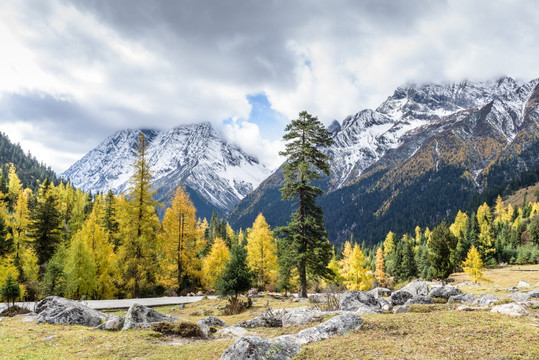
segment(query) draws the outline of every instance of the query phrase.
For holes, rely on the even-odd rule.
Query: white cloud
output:
[[[426,0],[400,2],[340,0],[333,2],[302,0],[291,2],[183,2],[132,0],[65,1],[61,0],[42,2],[13,0],[0,3],[0,41],[3,55],[0,59],[0,128],[5,132],[14,131],[13,124],[30,124],[21,144],[57,170],[65,170],[75,155],[86,152],[115,130],[130,127],[171,128],[180,124],[207,121],[223,127],[233,141],[268,164],[274,164],[278,143],[268,141],[255,124],[237,120],[228,125],[220,125],[224,119],[248,119],[250,108],[246,95],[265,93],[275,111],[294,119],[301,110],[307,110],[326,124],[367,107],[376,107],[399,85],[409,82],[492,78],[504,74],[527,80],[538,77],[539,39],[539,7],[532,1],[479,0],[434,2]],[[42,136],[47,131],[55,132],[56,136]]]

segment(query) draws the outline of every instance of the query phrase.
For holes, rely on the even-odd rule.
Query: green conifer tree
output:
[[[283,200],[297,200],[297,211],[292,214],[291,219],[287,226],[282,228],[280,233],[284,235],[284,245],[290,255],[285,259],[293,262],[292,266],[297,269],[299,277],[299,296],[307,297],[307,272],[316,275],[329,276],[328,264],[332,256],[332,248],[328,240],[323,218],[322,209],[316,203],[316,199],[323,191],[310,183],[315,179],[320,179],[322,174],[329,175],[330,168],[328,156],[321,152],[322,148],[328,147],[332,142],[330,135],[317,118],[304,111],[299,114],[299,119],[293,120],[285,129],[286,133],[283,137],[287,142],[285,151],[279,153],[287,158],[283,166],[283,175],[286,182],[281,190]]]

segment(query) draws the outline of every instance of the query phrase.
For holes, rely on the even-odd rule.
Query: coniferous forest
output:
[[[283,189],[283,198],[303,203],[285,227],[272,229],[260,213],[251,228],[235,231],[216,213],[209,219],[200,219],[187,193],[180,186],[161,220],[157,215],[162,206],[152,198],[151,170],[146,160],[144,134],[140,136],[133,164],[135,171],[126,194],[88,194],[66,183],[56,183],[33,161],[19,161],[20,166],[30,163],[32,169],[23,171],[11,163],[3,168],[0,180],[0,286],[4,289],[18,287],[17,299],[30,301],[53,295],[82,299],[99,299],[177,295],[202,290],[237,296],[252,287],[272,291],[316,291],[329,285],[364,291],[376,285],[391,286],[417,277],[444,280],[454,271],[465,271],[476,282],[484,267],[501,263],[522,264],[539,262],[539,199],[525,199],[520,207],[507,206],[499,195],[494,204],[483,203],[472,213],[459,212],[452,223],[441,223],[431,228],[416,227],[412,233],[396,234],[388,229],[387,236],[375,246],[368,247],[358,239],[352,239],[337,249],[330,245],[324,228],[323,215],[314,198],[323,191],[309,183],[329,170],[324,156],[309,149],[303,157],[300,152],[309,146],[297,142],[310,131],[320,142],[311,146],[324,146],[327,136],[317,119],[301,112],[299,119],[287,128],[291,144],[286,153],[289,162],[286,168],[290,180]],[[34,181],[25,176],[32,173]]]

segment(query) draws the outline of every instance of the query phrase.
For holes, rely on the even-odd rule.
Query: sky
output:
[[[210,122],[228,139],[272,169],[281,163],[277,153],[284,146],[281,140],[285,125],[303,109],[316,116],[326,125],[366,108],[375,108],[389,96],[397,86],[407,83],[493,79],[505,75],[526,81],[539,77],[539,5],[536,1],[462,0],[448,1],[412,0],[406,1],[366,0],[228,0],[158,0],[0,0],[0,130],[59,174],[117,130],[129,128],[169,129],[187,123]]]

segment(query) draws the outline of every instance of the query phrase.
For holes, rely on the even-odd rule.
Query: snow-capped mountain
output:
[[[341,126],[336,120],[328,129],[333,133],[334,145],[327,150],[332,159],[331,188],[336,189],[357,178],[367,168],[376,162],[390,149],[395,149],[402,145],[417,129],[427,130],[427,126],[438,123],[443,119],[467,109],[481,107],[495,99],[496,108],[500,111],[510,111],[517,112],[525,99],[519,98],[529,93],[531,84],[524,84],[507,77],[494,81],[472,82],[415,85],[411,84],[397,88],[393,94],[375,110],[366,109],[344,119]],[[518,124],[518,118],[516,121],[497,125],[506,138],[514,138]],[[417,150],[421,144],[419,141],[413,151]]]
[[[326,150],[332,156],[330,177],[318,183],[326,192],[318,201],[324,210],[326,224],[332,241],[345,241],[353,234],[355,238],[369,242],[381,241],[389,230],[396,232],[414,232],[409,226],[429,226],[455,215],[458,210],[469,210],[476,201],[490,201],[489,196],[496,195],[525,172],[539,173],[539,79],[523,82],[507,77],[492,81],[409,85],[400,87],[375,110],[366,109],[347,117],[341,124],[335,121],[328,128],[334,138],[334,144]],[[259,212],[263,213],[271,226],[279,226],[287,223],[294,203],[280,201],[279,189],[283,184],[282,174],[277,171],[253,192],[243,199],[229,215],[229,222],[236,228],[250,226]]]
[[[112,190],[116,193],[126,192],[129,180],[134,171],[135,148],[140,132],[144,133],[148,145],[146,155],[153,177],[153,186],[157,193],[157,201],[166,202],[179,184],[186,187],[189,192],[198,209],[211,207],[224,213],[230,210],[246,195],[259,185],[272,172],[254,158],[246,154],[236,147],[229,144],[215,131],[209,123],[183,125],[167,131],[143,130],[121,130],[106,139],[63,173],[61,177],[68,180],[75,186],[87,191],[100,192]],[[201,201],[207,204],[196,204]]]

